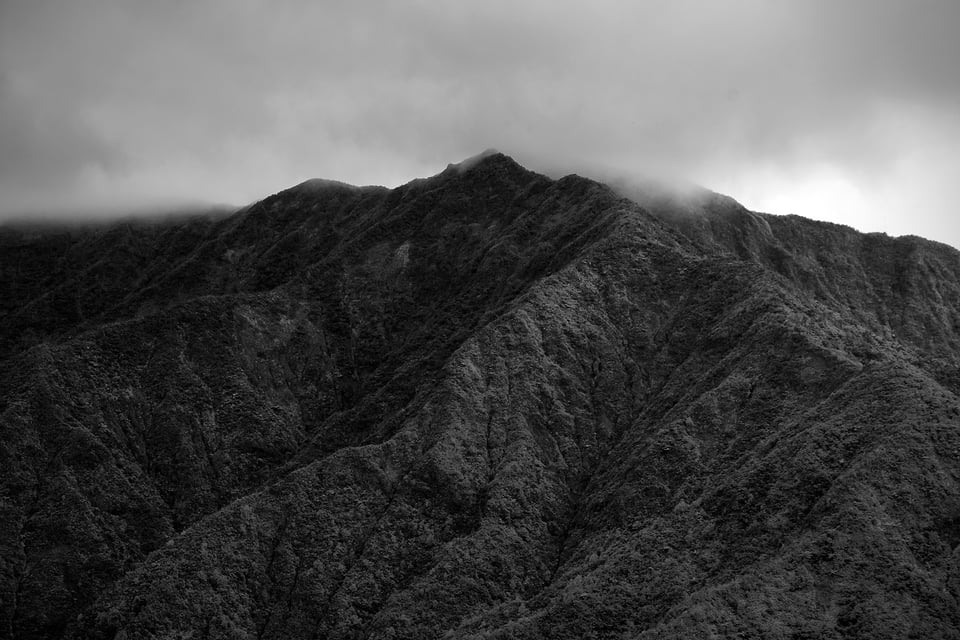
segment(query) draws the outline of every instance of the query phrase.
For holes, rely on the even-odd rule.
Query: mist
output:
[[[960,246],[960,227],[953,205],[960,197],[960,88],[954,67],[960,53],[954,25],[960,24],[960,3],[931,0],[910,3],[858,0],[841,3],[738,0],[723,3],[682,1],[481,3],[219,2],[187,3],[14,1],[0,4],[0,216],[104,215],[201,203],[243,204],[313,177],[396,187],[493,146],[537,171],[602,167],[627,175],[677,178],[730,195],[755,210],[836,221],[867,231],[919,235]]]

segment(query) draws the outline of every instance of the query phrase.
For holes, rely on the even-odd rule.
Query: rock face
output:
[[[572,175],[553,182],[495,152],[393,190],[311,180],[225,218],[34,234],[8,229],[0,237],[0,635],[13,638],[934,638],[960,638],[960,252],[925,240],[862,234],[831,224],[752,213],[724,197],[630,193]]]

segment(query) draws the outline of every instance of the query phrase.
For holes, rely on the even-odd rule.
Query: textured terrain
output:
[[[606,186],[574,175],[551,181],[497,153],[391,190],[311,180],[224,218],[84,229],[0,231],[0,638],[781,638],[960,638],[960,252],[913,236],[895,239],[804,219],[753,214],[725,196]]]

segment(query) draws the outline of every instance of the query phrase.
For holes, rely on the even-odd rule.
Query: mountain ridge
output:
[[[0,322],[0,501],[6,525],[0,535],[0,621],[11,637],[151,637],[193,633],[206,637],[617,637],[958,637],[960,438],[960,252],[931,243],[894,240],[748,211],[724,197],[685,205],[660,198],[645,208],[618,190],[575,175],[552,180],[492,153],[469,166],[389,189],[307,181],[219,220],[33,241],[0,256],[9,309]]]

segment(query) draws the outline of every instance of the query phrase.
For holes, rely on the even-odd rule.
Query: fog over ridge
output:
[[[960,88],[954,69],[960,46],[953,33],[960,20],[960,4],[946,1],[758,2],[598,2],[587,7],[568,2],[396,3],[217,2],[168,4],[13,0],[0,9],[0,217],[28,212],[117,210],[201,200],[241,205],[312,177],[393,186],[430,174],[492,146],[530,166],[611,167],[625,174],[677,176],[732,196],[751,209],[831,220],[869,231],[919,235],[960,246],[960,226],[954,209],[960,193]]]

